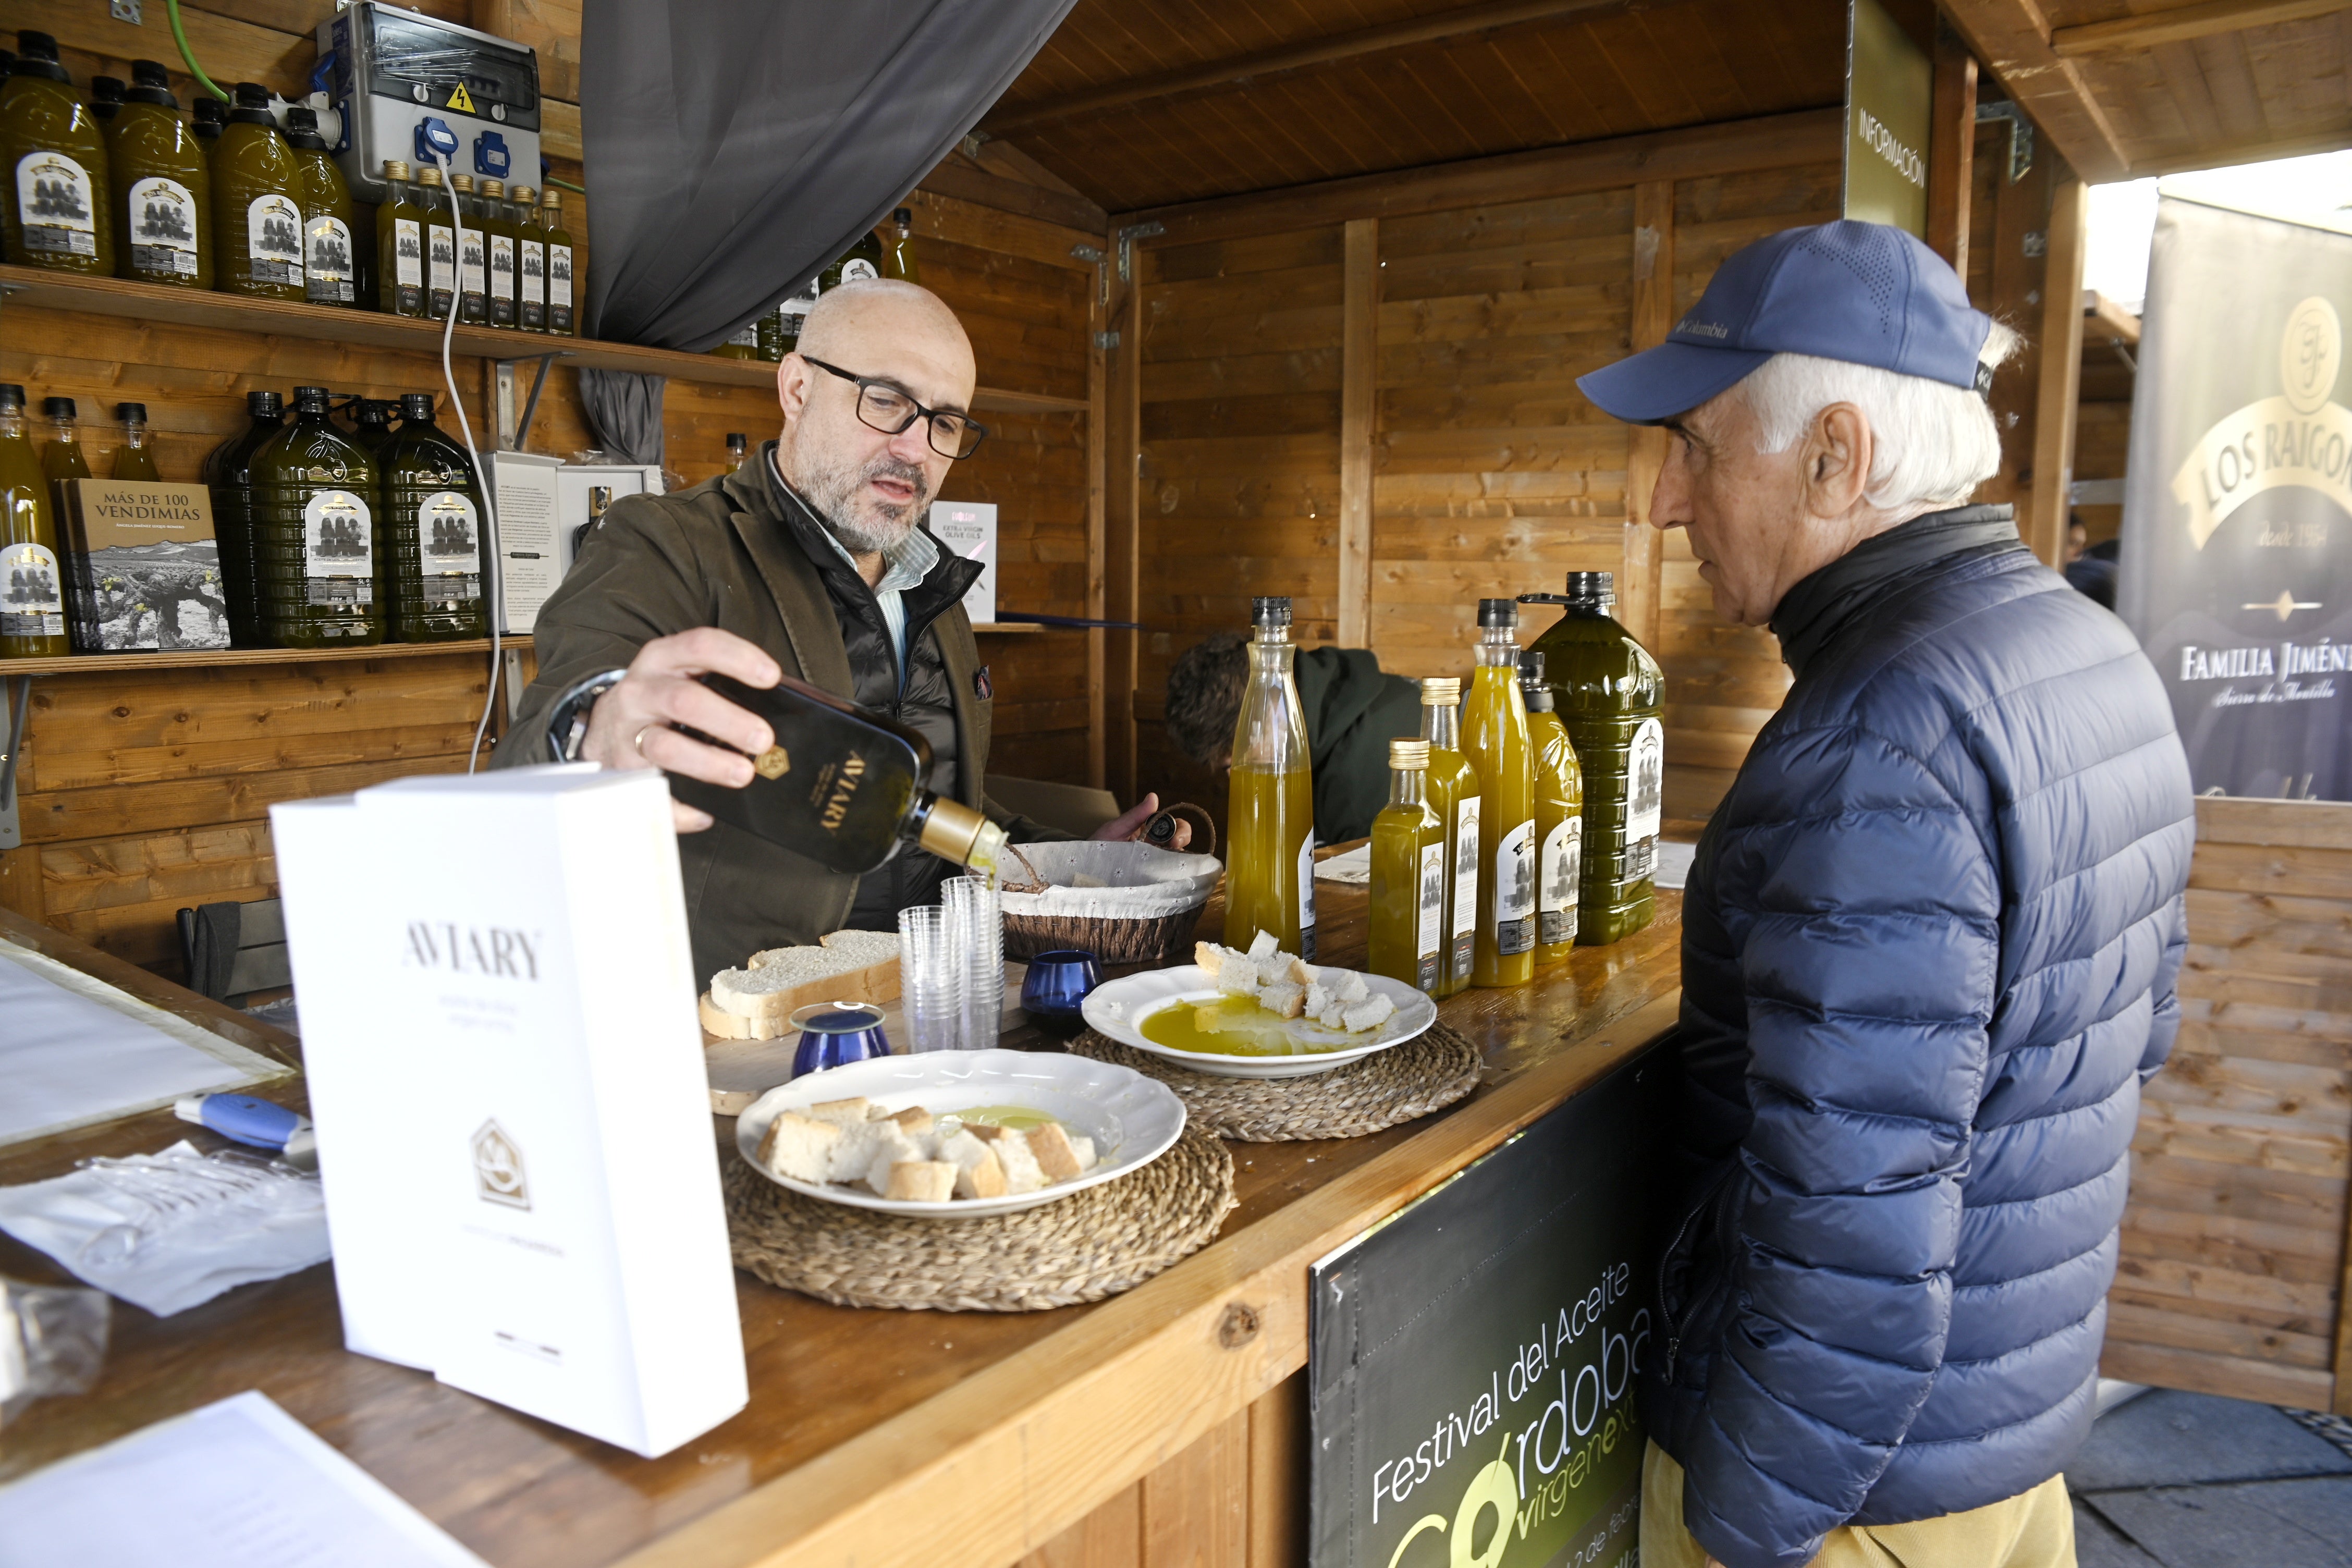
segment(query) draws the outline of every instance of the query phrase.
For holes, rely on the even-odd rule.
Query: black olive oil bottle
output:
[[[263,634],[254,562],[252,458],[283,430],[283,405],[279,393],[257,390],[246,395],[250,425],[210,453],[200,475],[210,492],[233,647],[251,648],[271,647]]]

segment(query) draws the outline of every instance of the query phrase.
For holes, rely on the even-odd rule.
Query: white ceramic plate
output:
[[[1126,1068],[1070,1055],[992,1049],[877,1058],[797,1078],[763,1094],[737,1121],[738,1144],[745,1162],[779,1184],[811,1196],[878,1212],[925,1218],[970,1218],[1013,1212],[1046,1204],[1139,1168],[1171,1148],[1183,1129],[1186,1112],[1180,1100],[1167,1086]],[[886,1199],[860,1186],[805,1182],[776,1175],[760,1165],[755,1155],[769,1125],[782,1110],[803,1110],[811,1104],[862,1096],[892,1112],[920,1105],[939,1115],[963,1110],[1014,1105],[1048,1114],[1095,1142],[1098,1164],[1071,1181],[1030,1193],[996,1198],[929,1202]]]
[[[1417,1037],[1436,1021],[1436,1005],[1425,994],[1399,981],[1369,973],[1362,976],[1371,991],[1388,997],[1397,1009],[1378,1031],[1351,1035],[1301,1020],[1291,1020],[1290,1032],[1307,1049],[1290,1056],[1234,1056],[1178,1050],[1149,1039],[1140,1031],[1141,1021],[1161,1007],[1214,1001],[1223,995],[1205,969],[1189,964],[1134,974],[1100,984],[1081,1005],[1086,1023],[1109,1038],[1209,1075],[1259,1079],[1287,1078],[1324,1072]],[[1349,972],[1328,967],[1323,972],[1336,975]]]

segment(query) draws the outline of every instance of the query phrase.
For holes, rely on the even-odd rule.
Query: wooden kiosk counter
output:
[[[933,1568],[1258,1567],[1306,1561],[1307,1266],[1597,1081],[1671,1026],[1677,1002],[1678,894],[1661,893],[1659,921],[1619,946],[1586,949],[1521,990],[1466,992],[1440,1005],[1441,1018],[1482,1047],[1486,1079],[1475,1095],[1439,1113],[1367,1138],[1234,1145],[1238,1204],[1212,1245],[1131,1290],[1096,1306],[1010,1314],[835,1309],[737,1273],[752,1399],[743,1413],[658,1460],[642,1458],[344,1350],[329,1268],[238,1289],[165,1321],[121,1306],[105,1376],[89,1395],[37,1402],[0,1443],[0,1481],[246,1388],[260,1391],[499,1568],[899,1564]],[[53,931],[0,913],[0,938],[35,948],[273,1056],[295,1059],[286,1037]],[[0,1158],[0,1184],[56,1176],[82,1157],[151,1150],[190,1130],[162,1111],[15,1148]],[[1321,886],[1326,959],[1360,963],[1367,899],[1360,889]],[[0,1236],[0,1272],[41,1282],[71,1282],[44,1256]],[[299,1106],[299,1079],[257,1091]],[[732,1120],[719,1120],[724,1156],[732,1159]]]

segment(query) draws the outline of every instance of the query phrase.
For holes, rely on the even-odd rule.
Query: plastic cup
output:
[[[957,1048],[961,1029],[961,964],[950,940],[947,911],[940,906],[921,906],[900,910],[898,919],[901,950],[901,1003],[907,1026],[910,1053]]]

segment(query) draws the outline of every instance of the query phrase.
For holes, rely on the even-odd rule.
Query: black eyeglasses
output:
[[[862,423],[879,432],[894,436],[903,432],[919,419],[928,420],[928,440],[933,450],[954,460],[970,457],[989,433],[986,427],[963,415],[929,409],[896,387],[875,379],[857,376],[836,366],[802,354],[806,362],[853,384],[857,390],[856,416]]]

